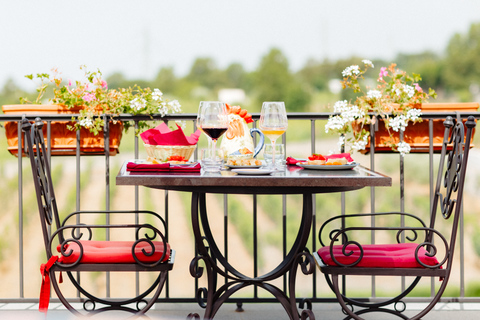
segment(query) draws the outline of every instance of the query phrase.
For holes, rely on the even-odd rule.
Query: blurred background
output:
[[[363,59],[373,60],[377,70],[394,62],[405,71],[422,74],[422,87],[435,89],[439,94],[438,101],[478,101],[480,92],[480,33],[479,2],[471,0],[404,1],[400,4],[381,0],[329,2],[300,0],[295,2],[283,0],[203,1],[186,0],[173,2],[148,0],[135,3],[128,1],[86,1],[78,2],[25,0],[21,1],[1,1],[0,13],[0,105],[18,103],[18,98],[33,93],[38,84],[24,77],[28,74],[47,73],[56,67],[65,80],[81,80],[83,73],[78,67],[85,65],[91,70],[99,69],[107,80],[110,88],[138,85],[159,88],[170,98],[178,98],[185,112],[196,112],[199,100],[212,99],[241,104],[251,112],[259,111],[262,100],[285,100],[288,111],[323,111],[325,107],[343,96],[338,83],[344,68]]]

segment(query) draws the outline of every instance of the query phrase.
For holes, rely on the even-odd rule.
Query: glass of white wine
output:
[[[275,145],[276,141],[282,134],[286,132],[288,125],[288,121],[284,102],[263,102],[259,123],[259,128],[265,136],[266,136],[270,139],[272,146],[272,162],[268,165],[268,169],[276,170],[275,161]]]

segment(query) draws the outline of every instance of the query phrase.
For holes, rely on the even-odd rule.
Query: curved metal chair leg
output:
[[[98,298],[90,294],[81,287],[79,285],[73,277],[72,284],[94,304],[96,302],[107,306],[99,309],[84,310],[91,314],[99,313],[110,310],[119,310],[129,312],[136,316],[140,316],[146,313],[153,305],[157,300],[164,286],[167,277],[168,271],[161,271],[153,285],[144,292],[135,298],[126,300],[113,302],[108,300]],[[73,314],[78,317],[85,315],[78,311],[68,302],[68,301],[63,294],[55,277],[55,271],[50,270],[50,274],[52,281],[52,285],[58,297],[64,306]],[[136,302],[138,307],[138,302],[145,301],[144,297],[149,294],[155,290],[154,294],[149,299],[149,300],[143,308],[135,309],[129,307],[125,307],[125,305]]]
[[[421,277],[416,277],[410,285],[402,292],[396,296],[387,300],[379,302],[371,303],[362,302],[348,297],[342,294],[344,301],[358,307],[367,308],[378,308],[382,307],[399,302],[413,290],[421,279]],[[334,288],[329,274],[325,274],[325,278],[327,283],[333,292]]]

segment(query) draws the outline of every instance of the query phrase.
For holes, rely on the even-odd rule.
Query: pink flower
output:
[[[106,81],[105,80],[101,80],[99,81],[98,79],[94,79],[94,82],[92,82],[96,85],[98,85],[100,82],[100,84],[103,89],[108,89],[108,86]]]
[[[423,92],[422,88],[417,84],[419,83],[414,83],[415,89],[417,92]]]
[[[87,93],[82,97],[84,101],[89,102],[94,101],[92,100],[96,100],[95,94],[93,93]]]
[[[386,67],[381,67],[379,75],[379,79],[382,80],[383,80],[384,75],[385,76],[388,76],[388,72]]]
[[[71,80],[69,80],[68,85],[68,86],[72,86],[72,84]]]

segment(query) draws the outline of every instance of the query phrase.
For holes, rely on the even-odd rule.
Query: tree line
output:
[[[176,75],[173,67],[161,67],[153,80],[137,79],[127,79],[120,71],[105,77],[110,88],[130,87],[136,84],[143,87],[159,88],[168,97],[178,99],[184,107],[184,112],[195,112],[200,100],[217,100],[218,91],[223,88],[239,88],[245,91],[247,99],[241,103],[252,112],[259,111],[262,101],[285,101],[289,112],[320,111],[318,106],[332,103],[338,99],[349,98],[343,91],[339,94],[332,93],[329,84],[336,79],[340,80],[342,70],[353,64],[359,64],[363,58],[372,60],[376,67],[387,66],[394,61],[399,68],[411,73],[416,73],[422,76],[421,86],[425,89],[434,88],[439,95],[438,101],[474,101],[480,92],[480,22],[472,25],[465,34],[458,33],[451,37],[443,53],[427,51],[415,54],[399,53],[393,61],[387,61],[353,56],[346,59],[331,60],[327,59],[321,60],[309,59],[299,71],[291,71],[287,57],[277,48],[273,48],[262,57],[255,71],[248,71],[239,63],[232,63],[222,70],[213,59],[208,57],[199,57],[193,63],[188,73],[181,77]],[[35,93],[23,92],[10,78],[0,91],[0,105],[18,103],[21,96],[35,96]]]

